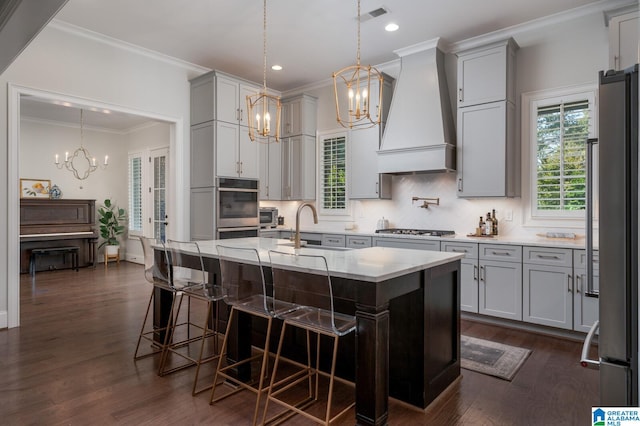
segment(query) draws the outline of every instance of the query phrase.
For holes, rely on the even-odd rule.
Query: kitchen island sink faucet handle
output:
[[[299,206],[296,215],[296,226],[295,237],[294,248],[298,249],[301,247],[300,238],[300,214],[303,208],[307,206],[312,210],[314,222],[316,224],[318,223],[317,212],[313,204],[308,203],[304,203]]]

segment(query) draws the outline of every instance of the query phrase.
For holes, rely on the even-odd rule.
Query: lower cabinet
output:
[[[190,215],[190,226],[191,240],[211,240],[215,238],[215,206],[214,204],[216,187],[206,187],[202,188],[191,188],[190,201],[191,208]]]
[[[501,245],[479,244],[479,302],[478,313],[514,320],[522,320],[522,247]]]
[[[345,235],[341,234],[322,234],[322,246],[339,247],[346,247],[346,239]]]
[[[587,287],[586,264],[586,250],[574,250],[574,287],[575,289],[573,297],[573,329],[577,331],[588,332],[595,321],[599,320],[599,299],[592,294]],[[593,257],[594,274],[593,279],[593,290],[599,291],[599,258],[597,250]]]
[[[398,248],[404,248],[435,251],[440,251],[440,241],[428,240],[415,240],[407,238],[397,238],[377,237],[373,237],[372,244],[376,246]]]
[[[478,243],[452,242],[444,241],[442,244],[441,250],[446,252],[465,253],[465,257],[461,261],[461,276],[460,280],[461,304],[461,310],[468,312],[478,313],[478,275],[479,271],[478,260]]]
[[[353,248],[360,248],[371,247],[372,243],[372,238],[369,236],[362,236],[346,235],[346,247]]]

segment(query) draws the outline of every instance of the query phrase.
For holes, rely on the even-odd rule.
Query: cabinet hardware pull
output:
[[[582,285],[581,275],[576,275],[575,279],[576,281],[576,293],[581,293],[581,289]]]
[[[473,266],[474,270],[473,275],[474,280],[478,281],[478,266],[476,265]]]
[[[376,182],[375,193],[379,195],[379,184],[380,183]]]
[[[556,255],[542,255],[538,254],[537,257],[542,259],[555,260],[560,260],[560,257]]]
[[[453,247],[452,252],[463,253],[467,253],[467,250],[465,249],[458,249],[454,248]]]
[[[243,162],[240,162],[240,174],[244,173],[243,172]]]
[[[480,281],[485,281],[485,276],[486,272],[485,271],[484,266],[480,266]]]
[[[462,178],[458,178],[458,191],[461,192],[463,187],[462,180]]]
[[[461,88],[459,88],[459,102],[462,102],[463,100],[463,89]]]
[[[567,276],[568,292],[572,293],[572,286],[571,284],[572,280],[572,276],[573,275],[569,274]]]
[[[508,252],[504,252],[492,251],[493,256],[494,255],[501,256],[510,256],[512,255]]]

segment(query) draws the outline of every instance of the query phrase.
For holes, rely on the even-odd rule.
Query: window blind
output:
[[[139,156],[131,156],[129,159],[129,165],[128,169],[129,175],[129,231],[143,232],[142,207],[142,158]]]
[[[345,136],[339,136],[337,137],[330,137],[322,140],[321,150],[320,179],[320,195],[321,209],[334,212],[345,211],[347,207],[346,190],[346,140]]]

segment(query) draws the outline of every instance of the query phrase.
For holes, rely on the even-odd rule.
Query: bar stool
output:
[[[267,369],[269,353],[269,344],[272,325],[273,299],[267,296],[263,268],[257,250],[250,248],[243,248],[218,245],[217,249],[219,257],[221,280],[224,295],[223,299],[231,308],[211,392],[210,404],[213,404],[242,390],[248,390],[256,394],[256,404],[254,409],[253,426],[257,421],[258,411],[262,394],[267,390]],[[227,359],[227,365],[223,367],[222,362],[226,359],[229,333],[234,319],[238,313],[244,313],[267,320],[267,327],[264,345],[264,349],[261,354],[257,354],[234,362]],[[244,365],[250,370],[251,361],[260,361],[260,371],[256,387],[254,382],[246,382],[231,373]],[[219,388],[218,377],[223,378],[238,388],[216,397],[215,392]]]
[[[273,278],[273,296],[275,303],[298,303],[298,310],[286,312],[276,312],[275,317],[284,320],[263,416],[263,424],[268,423],[288,412],[292,414],[296,413],[320,424],[328,425],[349,410],[355,405],[355,400],[335,415],[331,416],[332,399],[334,387],[336,361],[339,338],[353,332],[356,328],[355,316],[335,312],[333,291],[326,258],[323,256],[288,253],[270,250],[269,254]],[[277,382],[275,380],[281,358],[281,353],[285,332],[289,325],[307,331],[307,364],[303,370]],[[320,353],[320,335],[330,336],[333,340],[333,350],[326,408],[323,418],[306,411],[318,399],[319,375],[328,375],[319,369]],[[310,401],[304,399],[291,403],[291,390],[301,382],[315,378],[315,388],[309,387]],[[270,402],[274,402],[287,409],[266,421],[267,411]],[[310,336],[313,332],[316,336],[316,366],[312,368],[310,349]],[[285,395],[288,390],[289,398],[285,399]]]
[[[146,281],[152,284],[151,292],[139,335],[134,356],[134,360],[138,360],[144,358],[163,352],[164,348],[164,336],[167,330],[167,325],[157,328],[147,329],[147,322],[151,306],[154,300],[156,289],[159,288],[167,290],[170,288],[168,274],[164,273],[158,266],[155,261],[155,254],[152,245],[157,245],[162,247],[162,254],[165,256],[164,244],[160,241],[140,236],[139,238],[142,245],[144,260],[144,274]],[[151,343],[152,351],[139,355],[140,345],[143,339]]]
[[[169,317],[169,329],[165,335],[164,348],[158,372],[160,376],[166,375],[190,366],[197,365],[198,369],[203,362],[202,355],[206,339],[217,335],[216,321],[212,321],[213,330],[208,328],[211,299],[204,296],[210,289],[214,295],[221,299],[221,294],[215,287],[208,284],[207,275],[199,246],[196,242],[189,242],[168,240],[165,246],[166,257],[169,265],[169,277],[168,286],[172,296],[172,300]],[[191,321],[191,299],[206,302],[208,307],[203,326]],[[183,299],[187,296],[187,318],[181,322],[180,315]],[[172,354],[186,361],[170,367],[168,361]],[[201,341],[200,349],[194,349],[192,343]],[[217,354],[206,358],[204,362],[209,362],[216,358]],[[191,333],[193,328],[201,332],[192,337]],[[194,384],[194,390],[197,380],[197,375]]]

